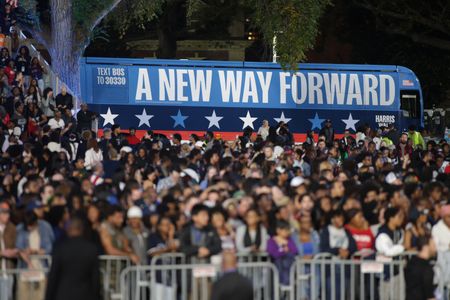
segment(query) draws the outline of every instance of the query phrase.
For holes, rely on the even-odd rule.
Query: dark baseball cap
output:
[[[38,200],[35,200],[31,202],[26,206],[26,211],[33,211],[35,209],[44,207],[43,203],[42,202]]]

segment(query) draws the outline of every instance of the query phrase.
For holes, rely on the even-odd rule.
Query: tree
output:
[[[277,36],[276,48],[280,63],[285,67],[295,69],[298,62],[305,60],[307,51],[314,46],[318,32],[319,20],[325,9],[331,2],[331,0],[213,0],[159,0],[158,13],[148,14],[138,8],[145,7],[153,0],[124,0],[114,14],[114,23],[124,33],[132,23],[144,26],[145,22],[150,22],[156,17],[158,21],[158,36],[160,43],[168,42],[162,39],[171,36],[162,34],[161,30],[165,28],[169,30],[175,18],[175,14],[165,14],[165,10],[177,5],[184,5],[186,9],[186,18],[188,23],[194,18],[202,17],[202,24],[207,24],[210,29],[214,24],[219,31],[217,24],[223,24],[224,15],[229,18],[233,16],[234,11],[243,10],[247,12],[255,30],[261,34],[266,44],[272,46],[273,36]],[[172,52],[170,57],[174,58],[174,48]],[[173,31],[172,36],[172,44],[174,41]],[[130,11],[135,12],[130,15]]]
[[[52,68],[76,95],[80,96],[79,78],[80,60],[92,37],[94,30],[98,24],[120,4],[121,16],[119,23],[123,31],[133,22],[142,25],[157,18],[166,26],[160,26],[159,32],[160,40],[166,43],[173,43],[173,35],[174,17],[183,4],[186,8],[186,15],[188,19],[195,11],[205,5],[211,5],[218,2],[225,3],[222,0],[50,0],[20,0],[18,11],[22,17],[19,22],[23,28],[30,32],[35,39],[46,47],[52,57]],[[258,28],[267,42],[271,44],[273,36],[277,33],[277,51],[280,57],[280,62],[285,66],[295,68],[296,64],[305,58],[305,52],[313,46],[318,30],[318,21],[325,8],[331,0],[226,0],[235,1],[242,6],[252,9],[254,26]],[[43,19],[42,8],[47,3],[49,7],[49,18]],[[170,57],[174,53],[161,53],[161,57]]]
[[[450,88],[450,73],[448,72],[450,63],[450,5],[448,0],[425,1],[413,0],[409,1],[405,0],[390,1],[386,0],[354,0],[353,5],[359,8],[357,15],[362,17],[358,20],[353,16],[348,20],[357,23],[348,31],[354,38],[358,36],[358,31],[362,32],[359,36],[359,40],[353,43],[355,47],[355,51],[360,57],[364,57],[364,61],[356,60],[360,62],[402,65],[408,67],[414,71],[420,80],[423,92],[425,107],[431,107],[433,103],[441,107],[447,105]]]
[[[294,69],[298,62],[305,60],[307,50],[309,50],[314,46],[318,32],[320,18],[328,4],[330,4],[330,0],[247,0],[245,4],[254,9],[254,24],[262,34],[266,42],[271,44],[274,36],[277,36],[276,45],[277,53],[279,60],[283,67]]]
[[[412,41],[446,51],[450,51],[450,2],[447,0],[426,1],[414,0],[399,0],[395,1],[385,0],[362,0],[355,2],[370,11],[375,15],[378,27],[389,34],[398,35],[411,39]]]
[[[69,88],[78,96],[80,95],[79,84],[79,76],[80,60],[84,50],[90,42],[91,35],[95,28],[103,18],[119,4],[121,0],[48,0],[48,2],[35,0],[20,0],[18,11],[20,17],[19,22],[21,27],[32,34],[33,38],[46,47],[51,57],[52,69]],[[39,17],[42,11],[38,10],[44,5],[48,4],[50,17],[42,23]]]

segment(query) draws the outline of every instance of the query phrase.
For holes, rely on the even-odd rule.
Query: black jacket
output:
[[[77,131],[81,133],[84,130],[91,130],[92,124],[92,122],[95,117],[96,116],[94,112],[80,110],[77,114],[77,118],[78,124]]]
[[[202,242],[199,244],[195,244],[193,241],[193,237],[192,230],[195,225],[191,224],[182,231],[180,235],[180,249],[187,257],[197,256],[198,250],[201,246],[208,248],[210,255],[218,254],[221,250],[221,240],[216,230],[210,226],[208,226],[201,230],[202,232]]]
[[[57,108],[59,106],[65,107],[71,109],[73,108],[73,96],[67,93],[66,95],[58,94],[55,99]]]
[[[324,135],[326,139],[326,143],[328,147],[329,146],[333,144],[334,140],[334,131],[333,127],[328,127],[324,126],[320,131],[319,133],[320,135]]]
[[[83,139],[79,143],[76,156],[76,159],[83,158],[83,159],[85,158],[85,154],[87,150],[87,141]]]
[[[46,300],[95,300],[100,299],[100,280],[98,254],[97,247],[92,243],[82,238],[71,238],[61,243],[55,250],[52,256],[52,263],[48,279],[48,284],[46,294]]]
[[[253,290],[252,283],[249,279],[242,275],[236,272],[227,273],[216,281],[213,286],[212,291],[211,300],[253,300]]]
[[[433,283],[434,272],[432,266],[430,262],[416,256],[413,256],[406,266],[405,270],[406,292],[406,300],[415,300],[430,299],[435,297],[434,294],[435,287]]]

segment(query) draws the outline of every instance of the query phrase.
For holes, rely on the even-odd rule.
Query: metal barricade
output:
[[[178,270],[173,268],[168,270],[160,270],[153,272],[146,272],[141,273],[141,278],[148,278],[147,284],[149,287],[152,279],[157,282],[163,282],[167,283],[170,282],[170,286],[177,286],[181,283],[181,290],[187,289],[187,286],[182,285],[186,283],[181,279],[187,277],[187,270]],[[187,259],[185,254],[177,252],[173,252],[171,253],[166,253],[153,256],[150,263],[151,266],[159,266],[163,265],[165,266],[182,265],[187,264]],[[154,293],[152,297],[156,297],[155,295],[158,293],[171,291],[171,289],[158,284],[156,284],[158,290]],[[145,297],[147,290],[145,289],[141,292],[137,287],[134,296],[139,300],[142,293],[144,297],[143,299],[149,299]],[[145,286],[145,282],[142,282],[136,286],[139,287]]]
[[[36,260],[40,262],[44,268],[50,268],[52,260],[52,259],[51,255],[31,255],[29,256],[30,260]]]
[[[259,262],[253,263],[238,263],[238,271],[243,275],[252,281],[253,288],[254,294],[254,299],[262,300],[265,299],[280,299],[281,293],[281,287],[279,281],[279,276],[278,271],[274,265],[270,262]]]
[[[205,264],[159,265],[154,264],[149,266],[136,266],[128,267],[122,272],[120,282],[121,300],[142,300],[146,299],[183,300],[205,300],[210,299],[213,283],[218,278],[219,270],[217,265]],[[249,278],[253,284],[255,300],[268,299],[280,299],[280,291],[278,279],[278,272],[273,264],[266,262],[258,263],[240,263],[237,271],[244,275],[249,273],[254,274],[266,274],[266,281],[262,285],[258,277]],[[178,274],[175,276],[160,276],[164,273],[171,274]]]
[[[116,299],[120,298],[120,275],[123,270],[131,266],[131,260],[127,257],[121,256],[99,255],[100,265],[101,280],[102,286],[104,299]]]
[[[256,253],[238,253],[236,254],[238,262],[241,263],[261,262],[266,262],[270,261],[270,259],[268,253],[264,252],[258,252]]]
[[[250,265],[254,263],[259,263],[270,262],[270,256],[265,252],[260,252],[256,253],[237,253],[236,255],[238,263],[239,272],[251,280],[254,288],[254,299],[270,299],[272,294],[270,283],[274,280],[271,278],[271,273],[266,270],[259,270],[252,268],[241,268],[241,265],[246,264]],[[270,285],[266,287],[267,283]]]
[[[186,264],[186,258],[185,254],[177,252],[174,252],[170,253],[165,253],[157,255],[152,256],[150,263],[150,265],[165,265],[182,264]]]
[[[0,300],[44,300],[47,281],[48,268],[43,268],[41,269],[12,269],[0,270]]]
[[[264,297],[263,292],[265,292],[268,297],[268,288],[266,288],[267,282],[271,282],[269,273],[265,271],[261,272],[258,272],[251,268],[241,268],[240,266],[244,263],[252,263],[269,262],[269,257],[267,253],[261,252],[263,253],[238,253],[236,254],[239,266],[240,273],[252,280],[256,295],[254,299],[269,299]],[[154,256],[151,261],[150,266],[163,265],[198,264],[206,263],[205,261],[192,258],[188,260],[183,253],[166,253]],[[188,275],[188,271],[172,269],[170,270],[157,270],[154,275],[162,281],[166,282],[168,278],[176,278],[182,285],[184,281],[178,279],[184,278]],[[216,256],[215,259],[211,259],[212,262],[218,269],[220,265],[220,256]],[[149,278],[149,274],[142,275],[140,278]],[[140,281],[139,286],[144,286],[144,283]],[[140,294],[136,290],[135,295]]]
[[[404,272],[405,262],[403,259],[393,260],[391,258],[363,259],[364,258],[343,260],[328,254],[321,254],[310,260],[297,259],[291,270],[291,280],[290,299],[311,299],[334,300],[346,299],[355,300],[369,299],[400,300],[405,299],[405,289]]]
[[[151,265],[162,264],[166,265],[169,264],[180,264],[197,263],[195,259],[187,260],[185,254],[178,252],[174,252],[170,253],[166,253],[153,256],[151,260]],[[269,256],[266,252],[259,252],[257,253],[236,253],[236,258],[237,256],[238,263],[265,262],[270,261]]]
[[[409,260],[414,256],[418,254],[418,252],[417,251],[409,250],[411,251],[406,251],[398,255],[397,257],[405,260]]]

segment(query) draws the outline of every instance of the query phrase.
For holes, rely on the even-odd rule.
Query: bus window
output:
[[[410,118],[419,119],[421,114],[420,97],[419,91],[415,90],[402,90],[404,91],[400,91],[401,105],[400,109],[403,111],[403,115]]]

